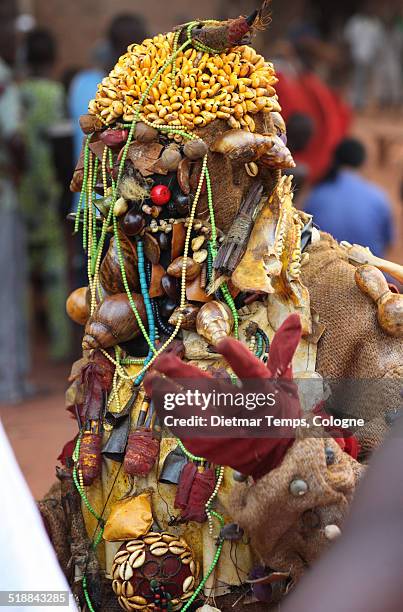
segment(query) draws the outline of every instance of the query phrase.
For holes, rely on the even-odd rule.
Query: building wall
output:
[[[74,66],[84,66],[88,64],[91,49],[96,41],[100,39],[112,17],[121,12],[141,12],[148,22],[150,34],[168,30],[175,24],[197,18],[215,17],[219,9],[219,0],[205,0],[192,4],[187,0],[71,0],[33,0],[34,14],[39,25],[49,27],[57,37],[59,45],[59,71]]]
[[[235,17],[241,14],[248,14],[259,5],[259,0],[192,0],[132,0],[19,0],[19,4],[29,4],[39,26],[50,28],[58,39],[59,53],[57,71],[60,75],[66,68],[87,66],[90,59],[90,53],[93,46],[102,36],[112,17],[122,12],[141,13],[148,21],[150,34],[167,31],[174,25],[192,20],[207,18],[222,18]],[[274,16],[272,28],[264,37],[269,39],[284,28],[288,17],[284,9],[283,0],[273,0],[273,8]],[[292,0],[295,7],[301,0]],[[259,44],[265,41],[260,38]]]

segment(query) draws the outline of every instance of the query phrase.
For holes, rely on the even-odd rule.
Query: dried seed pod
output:
[[[162,280],[165,276],[165,270],[160,264],[152,265],[151,278],[149,289],[149,294],[150,298],[160,297],[160,296],[164,295],[164,289],[162,284]]]
[[[233,314],[227,305],[216,301],[212,301],[202,306],[197,316],[196,323],[196,328],[198,333],[207,340],[210,344],[215,345],[222,339],[230,335],[234,324]]]
[[[180,308],[175,309],[169,320],[170,324],[175,327],[179,320],[180,314],[183,314],[183,320],[182,318],[181,328],[187,330],[194,330],[196,327],[196,318],[200,308],[193,304],[187,303],[182,309]]]
[[[257,160],[270,150],[273,146],[274,142],[272,137],[249,132],[248,130],[234,129],[226,132],[216,139],[210,148],[214,152],[220,153],[226,156],[232,161],[236,161],[246,163],[252,162]]]
[[[190,140],[186,142],[183,149],[185,156],[191,160],[197,160],[203,158],[208,152],[208,147],[205,142],[201,139],[193,139],[195,140]]]
[[[126,213],[121,225],[124,232],[127,236],[134,236],[140,234],[146,226],[146,222],[144,218],[141,214],[134,211],[130,211]]]
[[[160,257],[160,249],[158,241],[155,237],[150,234],[147,231],[144,235],[144,253],[146,258],[154,265],[159,263]]]
[[[138,122],[135,129],[134,136],[137,141],[141,143],[149,143],[154,141],[158,139],[158,134],[159,136],[158,130],[147,125],[143,122]]]
[[[172,233],[171,246],[171,261],[173,261],[181,255],[183,251],[185,244],[186,235],[186,231],[183,223],[177,223],[173,225]]]
[[[185,216],[189,214],[189,196],[184,193],[178,193],[172,202],[175,208],[175,212],[180,215]]]
[[[403,338],[403,295],[392,293],[382,272],[374,266],[365,264],[357,267],[355,274],[355,281],[360,290],[371,298],[377,306],[377,315],[378,321],[382,329],[388,334],[395,337]]]
[[[186,263],[186,280],[190,281],[194,279],[199,275],[201,270],[201,266],[191,258],[187,256]],[[176,258],[170,265],[167,270],[168,274],[176,278],[181,278],[184,261],[184,259],[182,256]]]
[[[111,237],[109,247],[100,267],[100,279],[102,287],[107,293],[112,294],[124,293],[125,289],[123,283],[118,254],[115,242],[115,237]],[[137,264],[137,253],[134,247],[125,236],[119,235],[120,247],[127,279],[130,290],[137,290],[139,287],[139,280]]]
[[[161,279],[161,285],[164,292],[171,299],[176,301],[179,297],[179,286],[177,278],[175,278],[167,274],[164,274]]]
[[[200,250],[203,245],[205,241],[205,236],[201,235],[202,236],[198,236],[192,240],[191,245],[191,247],[194,252]]]
[[[193,260],[200,264],[202,264],[207,259],[208,255],[208,251],[206,249],[202,249],[193,253]]]
[[[179,185],[181,189],[184,194],[189,195],[190,191],[190,177],[191,163],[190,159],[185,157],[179,162],[177,170],[177,178]]]
[[[115,216],[119,217],[123,215],[127,212],[128,208],[128,204],[126,200],[124,198],[120,197],[121,198],[118,198],[114,206],[114,207],[113,211]]]
[[[177,306],[177,304],[176,300],[168,299],[164,299],[160,305],[159,311],[162,318],[165,319],[169,319]]]
[[[72,320],[80,325],[84,325],[90,316],[90,312],[87,301],[87,297],[88,287],[81,287],[72,292],[67,299],[66,304],[66,311],[71,320]]]
[[[80,127],[84,134],[90,134],[94,132],[99,131],[103,128],[103,124],[98,117],[89,114],[85,114],[80,116],[79,121]]]
[[[102,464],[101,459],[101,453],[102,439],[100,434],[89,432],[85,432],[82,437],[80,449],[80,465],[82,472],[84,486],[90,486],[99,476],[101,472],[101,468]]]
[[[163,152],[161,156],[158,161],[158,166],[162,168],[168,172],[175,171],[177,170],[178,166],[182,159],[182,157],[178,149],[175,145],[169,145]]]
[[[84,350],[103,348],[107,348],[135,338],[141,333],[138,323],[126,294],[121,293],[115,295],[109,296],[98,305],[94,313],[87,322],[85,329],[85,334],[82,344]],[[144,303],[142,296],[132,292],[132,298],[142,321],[146,324],[147,318]]]
[[[164,251],[168,249],[170,245],[170,240],[166,233],[160,233],[158,237],[158,239],[159,245],[161,250]]]

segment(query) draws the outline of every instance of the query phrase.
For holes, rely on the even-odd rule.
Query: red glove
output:
[[[230,338],[223,339],[216,347],[218,352],[223,355],[234,372],[241,379],[274,379],[281,380],[282,384],[278,386],[278,395],[272,413],[276,418],[298,419],[301,415],[301,411],[297,389],[292,381],[292,373],[291,362],[301,337],[301,323],[298,315],[293,314],[285,321],[276,334],[271,345],[267,366],[253,355],[245,345],[238,341]],[[212,463],[229,466],[245,475],[250,475],[258,479],[280,464],[288,449],[294,442],[294,437],[280,438],[205,438],[201,437],[193,438],[185,437],[186,448],[192,453],[205,458]],[[174,381],[180,379],[211,379],[212,375],[182,361],[172,354],[162,354],[155,362],[153,370],[146,377],[144,383],[147,394],[152,395],[153,382],[161,382],[161,374],[168,378],[163,380],[164,390],[176,393],[178,388]],[[166,413],[161,405],[154,405],[162,421]],[[172,427],[173,433],[183,437],[183,429]],[[181,413],[176,412],[174,416],[186,416],[186,406]],[[234,393],[234,387],[225,383],[220,383],[228,388]],[[206,428],[200,428],[201,436],[205,432]]]

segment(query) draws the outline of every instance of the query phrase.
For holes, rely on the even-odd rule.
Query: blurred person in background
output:
[[[361,176],[360,171],[366,159],[366,149],[360,141],[352,138],[347,138],[335,149],[333,164],[328,174],[323,181],[313,188],[305,203],[304,210],[313,216],[315,222],[321,230],[329,233],[339,241],[346,241],[352,244],[359,244],[369,248],[376,256],[383,257],[387,248],[393,243],[393,218],[390,204],[386,195],[381,189]]]
[[[26,240],[17,194],[17,188],[23,167],[23,150],[21,138],[21,109],[19,91],[14,81],[11,67],[14,63],[16,46],[14,26],[11,18],[0,23],[0,212],[1,216],[0,233],[1,256],[0,263],[1,288],[0,295],[0,402],[14,402],[21,401],[29,391],[25,381],[29,366],[29,348],[26,310],[27,300]]]
[[[28,234],[30,272],[33,283],[34,297],[33,302],[45,315],[50,342],[50,357],[56,360],[65,359],[70,354],[70,326],[65,310],[65,300],[68,293],[67,282],[67,260],[64,234],[59,212],[61,193],[61,187],[57,179],[57,173],[53,158],[50,130],[65,114],[65,100],[63,86],[51,78],[52,69],[56,56],[56,44],[52,34],[44,29],[34,29],[27,34],[24,43],[24,54],[28,75],[20,87],[24,116],[24,132],[27,150],[27,169],[23,177],[21,187],[21,201]],[[43,295],[45,304],[40,304]]]
[[[378,106],[382,108],[387,107],[398,108],[402,100],[403,70],[402,66],[403,54],[403,31],[400,25],[399,19],[394,11],[387,10],[384,17],[383,38],[381,46],[375,64],[375,85],[374,90]]]
[[[282,110],[282,114],[286,122],[291,149],[298,168],[302,166],[306,169],[305,176],[307,183],[314,184],[323,178],[331,163],[333,150],[346,135],[351,120],[350,109],[337,93],[330,88],[316,72],[316,64],[330,55],[327,45],[322,44],[317,38],[303,30],[303,34],[300,38],[294,33],[292,41],[283,41],[277,47],[276,63],[278,81],[276,88]],[[294,142],[294,136],[298,132],[297,142]]]
[[[92,66],[77,73],[71,82],[68,99],[68,107],[70,116],[73,121],[74,137],[74,160],[78,159],[81,151],[83,136],[79,123],[80,116],[87,113],[88,107],[88,100],[92,99],[95,95],[98,85],[106,74],[110,71],[120,56],[125,53],[129,44],[144,40],[147,36],[145,21],[141,15],[135,14],[119,14],[112,20],[107,31],[106,38],[98,43],[92,51]]]
[[[353,15],[347,22],[344,31],[344,38],[349,47],[351,59],[353,64],[352,93],[352,100],[353,106],[357,109],[362,109],[367,106],[371,96],[371,91],[377,65],[379,61],[379,55],[385,40],[385,30],[383,24],[376,14],[373,2],[368,2],[360,12]]]

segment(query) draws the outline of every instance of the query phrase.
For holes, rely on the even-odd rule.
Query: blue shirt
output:
[[[339,241],[346,241],[368,247],[376,256],[383,256],[386,248],[393,240],[393,219],[390,204],[383,191],[357,174],[346,170],[341,170],[334,181],[323,182],[314,188],[305,203],[305,211],[313,216],[314,223],[322,230],[331,234]]]

